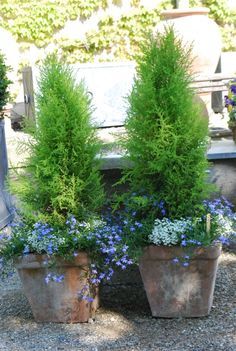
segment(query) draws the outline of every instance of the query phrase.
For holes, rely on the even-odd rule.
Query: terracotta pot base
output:
[[[230,128],[232,132],[232,137],[235,144],[236,142],[236,124],[234,127],[230,127]]]
[[[95,310],[98,308],[98,294],[93,303],[80,299],[78,295],[79,291],[87,284],[87,275],[89,267],[89,259],[86,253],[80,253],[72,262],[58,259],[55,271],[64,275],[64,280],[59,283],[51,281],[47,284],[45,278],[49,272],[49,270],[44,263],[46,256],[40,255],[35,255],[31,254],[18,259],[16,262],[16,267],[23,285],[23,289],[32,309],[34,317],[37,322],[75,323],[79,323],[88,322],[89,318],[94,317]],[[50,269],[54,272],[54,268]]]
[[[176,257],[181,257],[189,252],[181,248],[172,247],[150,246],[145,249],[140,261],[140,271],[143,281],[152,314],[155,317],[171,318],[180,317],[200,317],[208,315],[211,309],[216,275],[218,258],[221,251],[221,246],[214,246],[207,248],[196,249],[193,251],[194,255],[188,267],[184,267],[180,264],[174,264],[172,260]]]

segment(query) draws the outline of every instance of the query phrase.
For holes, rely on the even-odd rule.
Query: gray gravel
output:
[[[213,307],[209,317],[192,319],[155,319],[151,317],[145,294],[138,278],[131,279],[132,283],[119,281],[115,285],[103,287],[101,294],[102,300],[102,306],[96,314],[96,321],[84,324],[75,324],[67,325],[50,323],[46,324],[39,324],[35,323],[27,301],[24,295],[19,281],[17,277],[11,279],[8,283],[0,284],[0,351],[37,351],[52,350],[89,351],[106,351],[110,350],[125,351],[236,351],[236,288],[236,255],[232,253],[224,253],[221,258],[217,279]]]

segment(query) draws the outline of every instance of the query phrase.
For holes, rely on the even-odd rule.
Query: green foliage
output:
[[[4,107],[8,101],[10,94],[8,88],[11,83],[7,76],[7,72],[8,72],[10,68],[5,64],[5,60],[4,56],[0,53],[0,118],[1,118],[3,106]]]
[[[131,11],[124,14],[119,18],[115,19],[111,16],[105,16],[98,24],[98,29],[86,32],[84,39],[55,38],[54,34],[65,26],[67,21],[79,19],[83,21],[90,18],[97,10],[109,8],[111,4],[119,7],[122,6],[122,1],[109,0],[43,0],[39,1],[35,0],[2,0],[0,6],[1,15],[0,20],[1,26],[7,29],[22,43],[34,43],[37,47],[42,47],[52,43],[56,45],[57,50],[62,51],[63,56],[68,63],[83,62],[93,62],[95,54],[99,56],[101,61],[120,60],[133,59],[139,50],[139,44],[143,39],[146,32],[153,29],[160,20],[160,12],[164,9],[173,7],[175,1],[171,0],[164,0],[154,9],[150,10],[145,7],[140,5],[140,0],[134,0],[130,1],[131,7]],[[222,33],[223,43],[223,51],[236,50],[236,11],[232,12],[228,6],[227,0],[190,0],[190,6],[205,6],[210,8],[210,15],[219,25]]]
[[[77,18],[86,19],[90,17],[93,13],[101,7],[102,8],[107,7],[107,2],[103,0],[54,0],[56,1],[43,0],[39,1],[35,0],[2,0],[0,6],[0,11],[2,18],[2,25],[13,33],[19,41],[33,42],[40,47],[50,42],[51,38],[55,31],[62,28],[68,20],[72,20]]]
[[[190,87],[192,77],[187,73],[191,63],[189,58],[190,50],[184,49],[181,43],[175,36],[172,28],[167,28],[165,33],[156,37],[151,37],[143,44],[142,53],[138,59],[137,77],[128,100],[128,116],[126,122],[127,136],[123,143],[127,151],[127,157],[133,164],[133,168],[126,172],[124,179],[130,181],[131,191],[144,194],[151,201],[155,200],[164,201],[167,217],[174,218],[186,217],[193,214],[194,210],[199,205],[206,194],[206,177],[207,161],[205,157],[208,131],[207,120],[202,116],[198,106],[194,101],[194,94]],[[145,205],[147,209],[145,216],[157,216],[161,208],[153,206],[149,209],[149,202]]]
[[[166,0],[161,2],[157,8],[153,10],[148,10],[141,6],[129,13],[121,16],[117,21],[111,16],[107,16],[98,23],[98,30],[89,31],[86,35],[84,40],[72,40],[68,39],[60,40],[56,42],[58,46],[63,53],[63,57],[70,63],[78,62],[93,62],[95,58],[95,55],[101,55],[102,60],[132,60],[139,51],[140,43],[144,40],[146,32],[151,30],[160,22],[160,13],[163,8],[170,6],[170,1]]]
[[[112,4],[119,7],[122,5],[122,1],[94,0],[57,0],[53,1],[47,0],[41,0],[40,2],[36,0],[3,0],[0,5],[1,17],[1,26],[7,29],[16,37],[18,41],[25,43],[33,43],[40,48],[53,42],[59,50],[62,50],[63,57],[67,58],[69,63],[80,62],[93,62],[95,54],[100,56],[100,60],[113,60],[134,59],[135,55],[139,50],[139,44],[143,39],[145,33],[154,28],[160,19],[160,12],[164,9],[173,7],[174,0],[163,0],[155,9],[151,10],[141,5],[139,0],[133,0],[130,2],[132,9],[128,12],[116,20],[111,16],[105,17],[99,22],[97,30],[88,31],[85,35],[85,39],[80,39],[76,40],[67,38],[56,39],[54,35],[57,31],[63,28],[68,20],[74,20],[79,19],[83,21],[90,18],[99,9],[106,9]],[[236,46],[236,24],[236,13],[230,10],[226,0],[190,0],[190,6],[207,6],[210,10],[210,15],[220,26],[222,33],[224,50],[235,50]]]
[[[91,113],[92,109],[90,97],[82,83],[77,84],[72,71],[68,66],[58,61],[54,56],[50,56],[44,62],[40,72],[39,91],[37,98],[37,126],[34,131],[33,138],[29,147],[30,154],[26,172],[22,175],[20,184],[13,185],[13,190],[22,201],[28,216],[32,213],[45,220],[49,223],[64,223],[69,214],[73,214],[79,220],[84,220],[97,211],[103,202],[103,192],[100,181],[100,177],[98,169],[99,163],[96,156],[100,149],[100,145],[95,134],[95,129],[91,124]]]

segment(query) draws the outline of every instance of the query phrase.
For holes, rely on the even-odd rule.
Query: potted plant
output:
[[[11,68],[6,65],[4,55],[0,53],[0,229],[4,227],[8,223],[9,223],[12,218],[11,207],[11,203],[8,195],[5,189],[5,177],[7,173],[8,168],[7,159],[7,153],[5,135],[5,120],[4,122],[5,113],[4,108],[9,100],[10,94],[9,90],[9,86],[12,82],[8,78],[8,72]]]
[[[149,37],[143,45],[142,53],[138,60],[136,78],[128,100],[128,114],[126,122],[127,134],[122,142],[127,151],[126,157],[132,165],[132,169],[126,170],[122,181],[129,181],[130,193],[121,196],[127,217],[124,221],[124,235],[130,254],[135,258],[139,257],[139,267],[153,316],[158,317],[197,317],[207,315],[211,309],[218,258],[221,250],[222,233],[226,222],[228,227],[228,235],[232,234],[235,217],[231,206],[226,199],[218,199],[212,202],[206,200],[212,189],[211,185],[207,182],[207,170],[209,166],[206,159],[208,129],[207,120],[202,117],[199,107],[194,100],[194,92],[190,86],[192,79],[189,68],[191,64],[190,52],[175,35],[172,27],[168,27],[163,34]]]
[[[225,96],[225,107],[227,108],[229,116],[228,127],[232,130],[232,134],[234,142],[236,143],[236,81],[235,79],[229,82],[228,96]]]
[[[121,259],[127,258],[126,247],[121,242],[120,229],[111,223],[106,222],[101,216],[101,209],[104,204],[104,195],[99,170],[99,161],[97,156],[100,146],[96,136],[96,130],[91,123],[91,113],[92,109],[90,97],[82,83],[77,84],[71,69],[54,56],[49,56],[44,62],[40,71],[39,88],[37,96],[37,112],[36,125],[31,127],[27,145],[29,154],[25,170],[18,175],[18,180],[10,183],[11,190],[17,197],[20,213],[11,227],[11,235],[2,234],[0,252],[2,274],[6,273],[8,266],[13,263],[18,271],[23,284],[23,288],[31,306],[36,321],[45,322],[87,322],[97,308],[97,291],[99,283],[104,279],[109,280],[113,273],[112,267]],[[127,259],[126,264],[132,263]]]

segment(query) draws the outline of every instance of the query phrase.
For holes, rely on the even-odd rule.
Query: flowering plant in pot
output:
[[[224,97],[225,99],[225,107],[227,108],[229,117],[228,125],[232,132],[234,142],[236,143],[236,79],[235,79],[229,82],[229,84],[228,95]]]
[[[30,136],[27,144],[29,155],[25,170],[18,175],[18,180],[10,183],[11,191],[16,195],[20,211],[11,227],[11,235],[2,234],[0,252],[2,274],[6,273],[8,265],[14,264],[17,268],[27,297],[31,306],[36,321],[67,322],[87,322],[96,308],[98,284],[104,279],[109,280],[113,273],[113,267],[122,261],[124,267],[131,262],[126,254],[127,248],[121,241],[121,229],[101,217],[101,209],[104,204],[104,195],[99,170],[99,161],[97,156],[100,146],[96,136],[96,131],[91,122],[91,101],[82,82],[77,84],[73,75],[73,71],[54,56],[49,56],[44,62],[40,72],[39,89],[37,96],[37,113],[36,126],[30,126]]]
[[[118,200],[123,202],[127,216],[124,225],[124,236],[128,245],[130,254],[134,257],[139,257],[140,270],[153,316],[166,317],[174,317],[181,316],[194,317],[207,315],[211,307],[218,259],[221,248],[220,240],[226,241],[222,236],[227,222],[227,235],[230,236],[234,232],[235,218],[231,204],[225,199],[207,200],[213,188],[207,181],[207,170],[209,166],[206,159],[208,128],[207,121],[202,117],[199,107],[194,100],[194,93],[190,87],[192,77],[189,72],[190,63],[190,49],[183,48],[182,41],[176,38],[171,26],[157,36],[150,36],[143,45],[142,55],[138,59],[137,74],[132,91],[128,99],[129,108],[126,123],[127,134],[122,142],[127,150],[127,157],[133,168],[126,170],[122,181],[128,181],[131,191]]]

